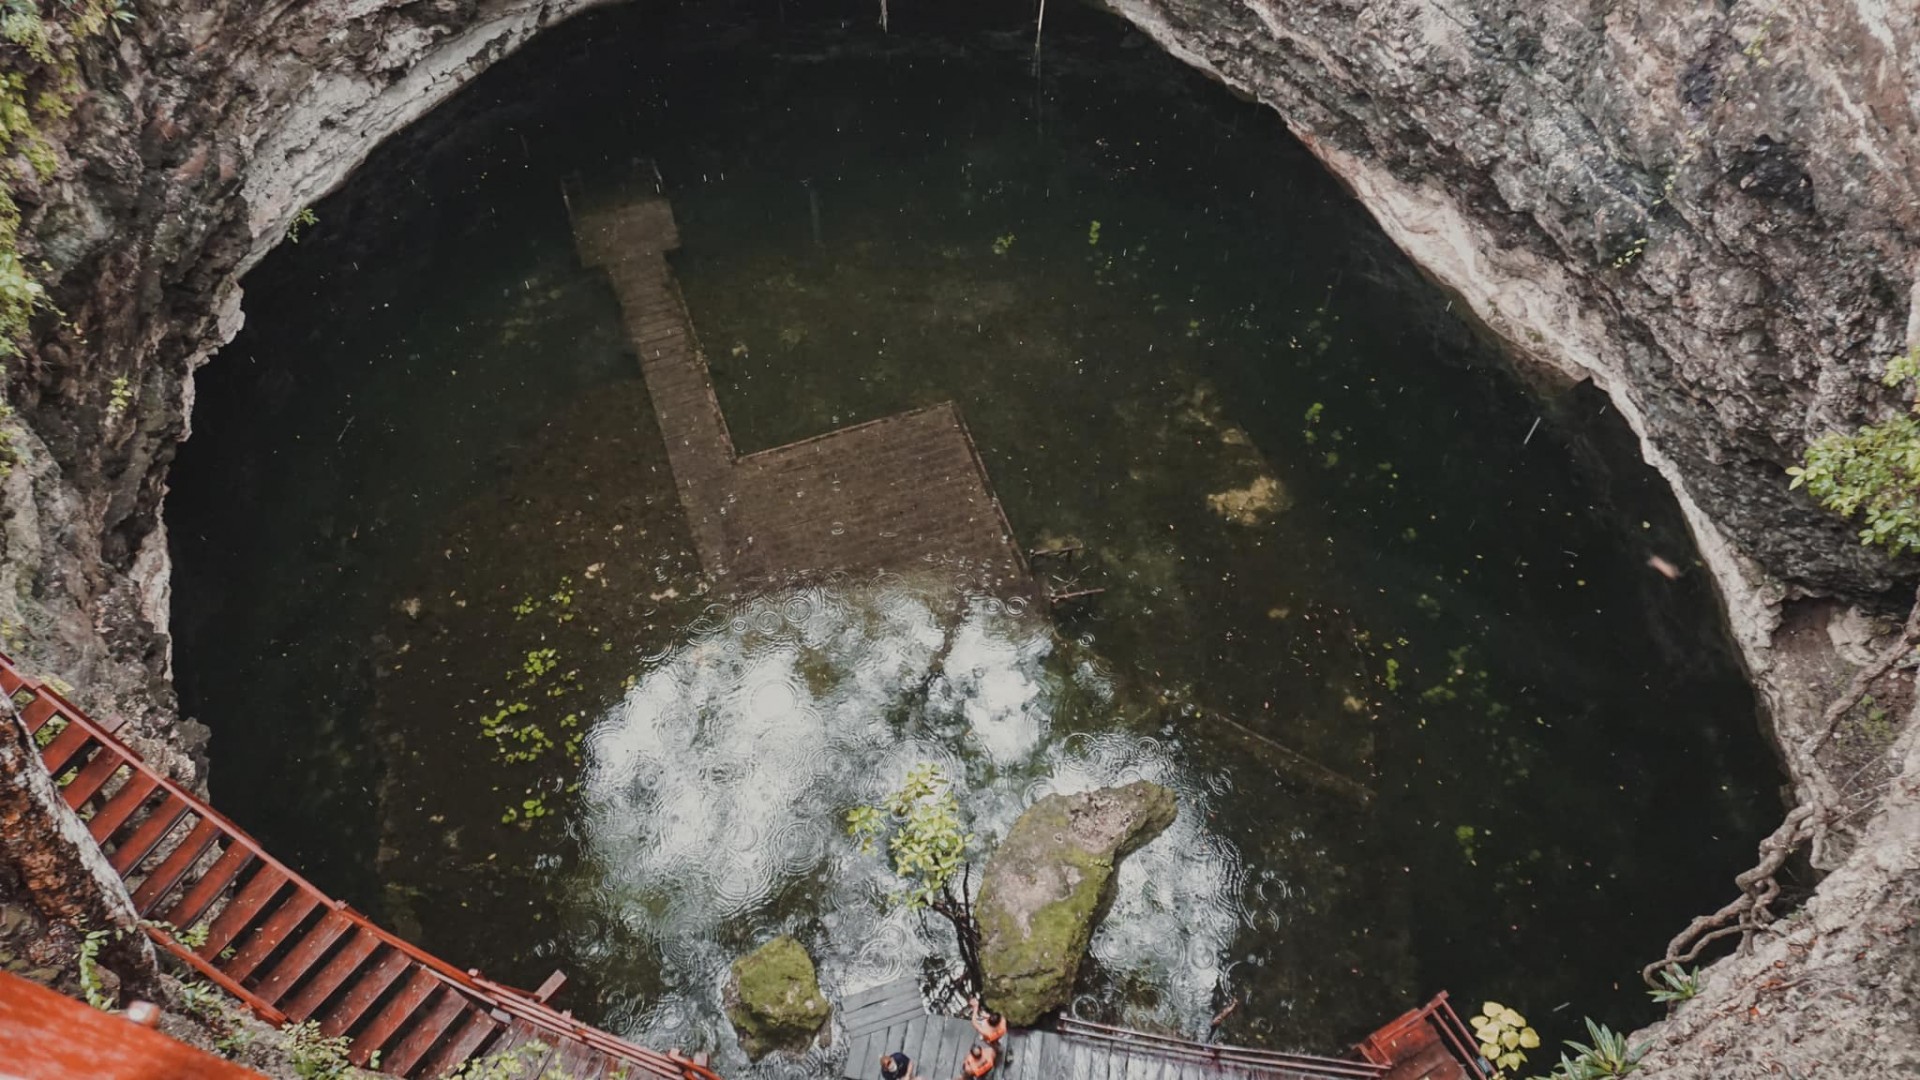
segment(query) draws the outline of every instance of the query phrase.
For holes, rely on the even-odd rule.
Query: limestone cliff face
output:
[[[1920,12],[1877,0],[1801,0],[1769,5],[1658,0],[1104,0],[1174,53],[1271,106],[1348,183],[1413,259],[1460,295],[1517,353],[1607,388],[1688,507],[1748,645],[1764,640],[1781,589],[1861,595],[1888,589],[1904,572],[1852,541],[1847,528],[1787,489],[1781,472],[1818,432],[1881,415],[1896,406],[1876,380],[1888,358],[1905,350],[1920,294]]]
[[[531,36],[598,0],[145,0],[118,39],[101,39],[84,58],[88,95],[68,121],[49,131],[64,153],[52,180],[16,193],[25,215],[22,248],[31,264],[47,263],[44,279],[65,318],[44,317],[36,346],[7,370],[9,397],[20,412],[11,434],[21,460],[0,488],[0,639],[35,666],[71,681],[91,706],[166,726],[171,718],[167,621],[169,571],[162,515],[166,468],[189,423],[193,371],[240,327],[239,275],[282,239],[293,215],[339,183],[377,145]],[[107,408],[115,378],[125,378],[133,401],[116,416]]]

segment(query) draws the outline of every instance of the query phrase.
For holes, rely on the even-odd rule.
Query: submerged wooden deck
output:
[[[572,207],[576,242],[584,264],[604,270],[613,284],[651,396],[680,498],[705,572],[735,588],[816,572],[951,568],[1002,594],[1033,595],[1033,579],[957,406],[946,403],[865,423],[759,453],[737,455],[667,255],[680,244],[669,201],[656,195],[605,207]]]
[[[503,986],[431,955],[377,926],[344,903],[326,896],[200,799],[155,770],[92,718],[0,655],[0,695],[13,702],[19,720],[40,746],[42,761],[126,887],[154,942],[275,1025],[312,1020],[325,1035],[349,1037],[353,1062],[365,1065],[377,1052],[381,1071],[404,1077],[438,1077],[476,1056],[518,1050],[515,1078],[720,1080],[696,1060],[648,1050],[574,1020],[546,1003],[558,982],[532,993]]]
[[[1052,1031],[1011,1030],[1006,1037],[1002,1059],[989,1080],[1463,1080],[1472,1074],[1440,1044],[1450,1012],[1444,994],[1379,1031],[1346,1059],[1193,1042],[1062,1017]],[[897,1051],[907,1053],[923,1080],[954,1080],[962,1075],[961,1062],[976,1037],[970,1022],[926,1013],[916,981],[907,978],[852,995],[840,1005],[840,1018],[849,1047],[842,1074],[845,1080],[879,1080],[879,1057]]]

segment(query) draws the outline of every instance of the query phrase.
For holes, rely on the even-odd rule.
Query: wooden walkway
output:
[[[1428,1080],[1460,1080],[1471,1075],[1452,1054],[1413,1062],[1410,1052],[1394,1053],[1395,1046],[1426,1053],[1432,1044],[1422,1033],[1438,1031],[1430,1019],[1446,1006],[1444,993],[1424,1008],[1406,1014],[1359,1046],[1352,1058],[1335,1058],[1192,1042],[1062,1017],[1053,1031],[1013,1030],[1005,1038],[1006,1051],[990,1080]],[[879,1080],[879,1057],[898,1050],[907,1054],[924,1080],[953,1080],[961,1076],[961,1061],[976,1039],[971,1023],[961,1019],[927,1014],[916,982],[908,978],[855,994],[842,1003],[840,1017],[850,1049],[842,1073],[846,1080]]]
[[[666,445],[668,460],[705,572],[736,589],[816,572],[952,568],[1000,594],[1034,597],[1035,583],[957,407],[950,402],[885,418],[751,455],[737,455],[667,255],[680,245],[669,201],[657,194],[605,207],[570,207],[582,263],[604,270],[616,291]]]
[[[516,990],[447,964],[372,924],[341,901],[330,899],[197,797],[151,768],[103,726],[0,656],[0,694],[12,701],[68,805],[79,815],[126,886],[155,943],[276,1026],[312,1019],[326,1035],[350,1037],[352,1060],[363,1065],[378,1051],[380,1071],[407,1077],[437,1077],[475,1056],[521,1048],[517,1077],[567,1076],[568,1080],[656,1077],[666,1080],[719,1080],[702,1062],[641,1048],[574,1020],[546,1003],[559,978],[541,993]]]

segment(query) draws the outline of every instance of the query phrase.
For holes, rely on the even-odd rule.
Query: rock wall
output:
[[[141,0],[136,20],[86,53],[82,73],[90,92],[69,119],[48,129],[63,156],[52,180],[15,185],[24,216],[22,249],[38,265],[62,316],[43,316],[34,348],[7,369],[7,394],[19,412],[8,427],[20,459],[0,489],[0,644],[43,672],[66,679],[92,711],[125,714],[139,730],[166,731],[171,745],[191,749],[204,733],[174,726],[167,622],[169,573],[162,507],[172,448],[189,433],[193,371],[238,330],[241,319],[239,276],[282,239],[295,214],[341,182],[374,147],[540,31],[602,0]],[[108,408],[115,378],[126,378],[133,401],[117,414]]]

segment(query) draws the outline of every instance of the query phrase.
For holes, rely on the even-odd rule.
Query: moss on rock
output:
[[[804,948],[793,938],[782,935],[735,961],[725,997],[728,1014],[749,1056],[756,1060],[775,1049],[803,1052],[827,1020],[830,1010],[817,982],[814,965]]]
[[[1130,785],[1069,796],[1050,795],[1022,814],[987,864],[977,907],[986,1001],[1014,1026],[1027,1026],[1067,1002],[1095,927],[1113,902],[1113,873],[1122,859],[1160,834],[1178,814],[1173,791],[1142,780]]]

